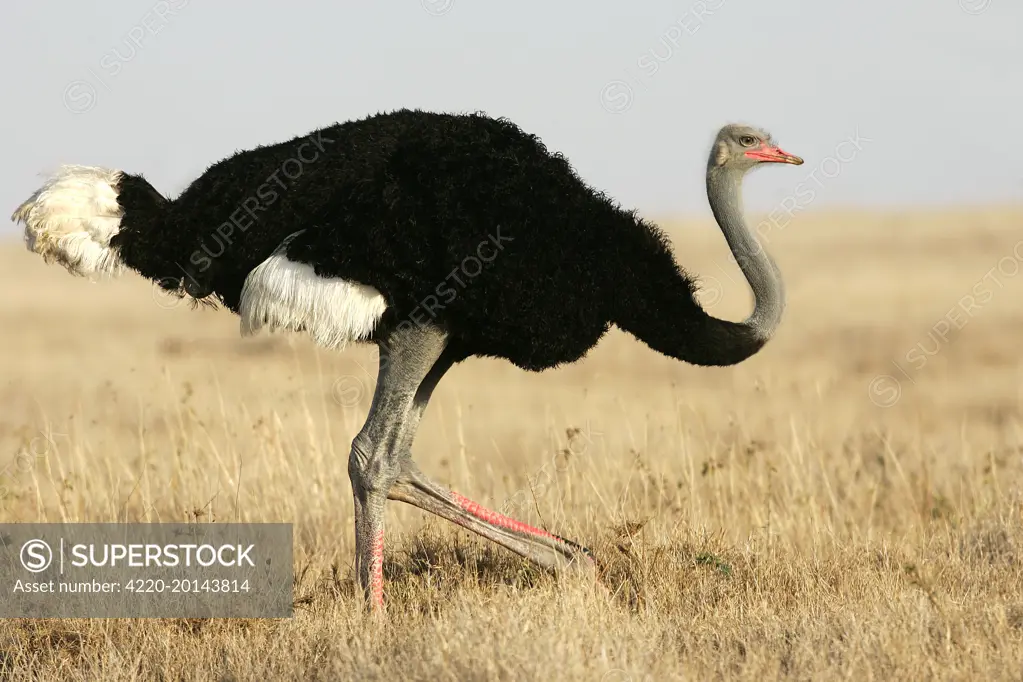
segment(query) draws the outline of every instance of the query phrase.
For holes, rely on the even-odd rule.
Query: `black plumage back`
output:
[[[679,269],[661,233],[584,183],[560,154],[550,153],[539,139],[504,119],[403,110],[324,128],[309,135],[239,153],[213,165],[175,200],[164,204],[152,196],[151,211],[127,205],[118,244],[127,263],[156,281],[183,282],[194,297],[214,294],[236,312],[245,276],[291,236],[300,231],[284,248],[289,259],[311,264],[319,276],[344,278],[372,286],[385,296],[389,307],[382,324],[431,323],[444,327],[464,354],[503,357],[524,368],[538,370],[579,359],[615,322],[667,354],[689,353],[701,364],[728,364],[713,361],[727,350],[721,344],[749,345],[739,326],[712,320],[695,302],[691,280]]]

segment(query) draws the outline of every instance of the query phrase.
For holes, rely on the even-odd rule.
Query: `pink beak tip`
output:
[[[745,152],[746,156],[764,162],[787,163],[795,165],[799,165],[803,164],[803,159],[797,156],[788,153],[782,150],[778,147],[763,146],[758,149],[753,149]]]

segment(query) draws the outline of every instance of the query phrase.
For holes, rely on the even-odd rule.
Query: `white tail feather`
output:
[[[123,266],[115,250],[109,247],[110,240],[119,230],[122,211],[117,201],[117,186],[122,175],[120,171],[88,166],[64,165],[29,198],[15,210],[12,220],[25,223],[25,242],[30,250],[40,254],[48,262],[57,261],[75,275],[118,274]]]

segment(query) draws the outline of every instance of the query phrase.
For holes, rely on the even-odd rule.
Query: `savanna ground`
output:
[[[369,407],[376,351],[360,346],[339,354],[319,351],[301,337],[238,338],[238,319],[226,312],[176,307],[135,276],[90,285],[12,244],[0,251],[6,289],[0,300],[0,356],[4,376],[0,439],[5,468],[1,521],[283,521],[295,524],[295,617],[287,620],[15,620],[0,622],[0,679],[274,679],[487,680],[553,679],[628,682],[681,679],[1021,679],[1023,675],[1023,470],[1021,210],[989,210],[936,213],[808,213],[768,233],[768,242],[787,278],[790,307],[779,333],[762,353],[736,368],[702,369],[671,361],[615,330],[582,362],[556,371],[531,375],[499,361],[472,360],[455,368],[438,389],[414,449],[423,469],[466,495],[591,546],[600,563],[600,585],[541,574],[514,556],[408,506],[390,503],[385,570],[386,623],[365,617],[353,589],[352,503],[346,468],[348,448]],[[737,319],[745,314],[749,295],[717,232],[696,222],[671,226],[681,263],[704,278],[704,300],[715,314]]]

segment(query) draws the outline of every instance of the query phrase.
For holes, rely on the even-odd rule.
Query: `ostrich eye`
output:
[[[756,139],[752,136],[748,135],[745,135],[739,138],[739,140],[742,145],[746,147],[751,147],[756,143]]]

